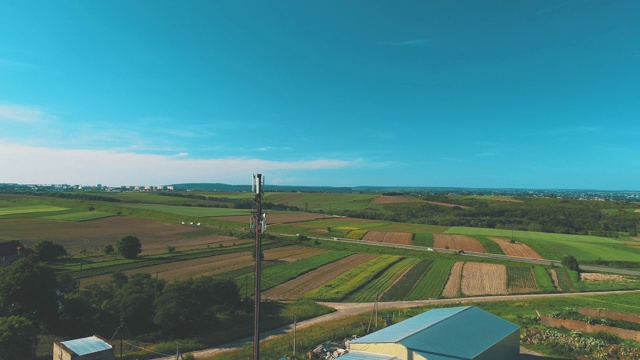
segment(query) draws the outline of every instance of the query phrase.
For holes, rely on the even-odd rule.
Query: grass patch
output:
[[[86,221],[98,219],[108,217],[114,216],[114,214],[112,213],[97,211],[85,211],[83,212],[76,212],[65,214],[46,216],[40,218],[43,219],[50,220],[71,221]]]
[[[30,206],[16,206],[10,207],[0,208],[0,216],[14,215],[21,214],[41,213],[46,212],[55,212],[60,211],[69,210],[69,208],[60,207],[56,206],[42,205],[34,205]]]
[[[534,266],[533,271],[535,278],[537,284],[540,291],[544,293],[549,293],[556,292],[557,290],[554,284],[549,273],[546,268],[539,266]]]

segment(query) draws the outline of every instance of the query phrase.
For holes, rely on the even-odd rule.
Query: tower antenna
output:
[[[254,195],[255,208],[251,216],[251,228],[255,233],[255,250],[254,285],[254,351],[253,349],[254,360],[260,360],[259,352],[260,332],[259,323],[260,318],[261,278],[261,262],[263,258],[261,247],[261,237],[264,233],[266,229],[266,215],[262,209],[262,200],[264,181],[264,176],[258,173],[253,175],[252,188]]]

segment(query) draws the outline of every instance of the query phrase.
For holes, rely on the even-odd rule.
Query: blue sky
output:
[[[66,1],[2,1],[0,15],[0,182],[129,185],[157,185],[188,182],[250,183],[251,173],[262,172],[268,184],[350,186],[364,185],[553,188],[640,190],[640,1],[314,1]]]

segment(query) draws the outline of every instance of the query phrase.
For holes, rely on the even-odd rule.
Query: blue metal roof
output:
[[[435,325],[471,307],[467,306],[465,307],[460,307],[436,309],[428,311],[370,334],[352,341],[354,343],[396,343],[408,337]]]
[[[394,356],[377,354],[361,352],[350,352],[346,354],[339,357],[340,360],[401,360]]]
[[[387,342],[398,343],[412,350],[429,359],[472,359],[476,356],[519,329],[517,325],[475,307],[462,307],[435,309],[416,316],[402,322],[398,323],[374,333],[352,341],[354,343],[383,343]]]
[[[103,340],[95,336],[84,338],[65,341],[60,343],[78,355],[84,355],[88,354],[102,351],[112,349],[112,346],[107,343]]]

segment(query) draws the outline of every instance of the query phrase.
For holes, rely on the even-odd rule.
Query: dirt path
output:
[[[447,299],[389,302],[378,302],[378,310],[399,309],[423,306],[430,306],[450,304],[455,305],[470,303],[525,300],[543,298],[586,296],[640,292],[640,290],[625,290],[621,291],[590,292],[574,293],[533,294],[515,295],[487,296]],[[320,304],[334,308],[335,312],[299,322],[296,329],[301,329],[322,324],[346,317],[372,311],[373,307],[373,303],[340,303],[320,302]],[[231,351],[253,342],[253,337],[227,344],[214,348],[191,352],[197,359],[205,358]],[[261,334],[261,340],[267,340],[279,336],[283,336],[292,331],[292,326],[288,325]],[[521,347],[522,356],[521,359],[546,359],[543,356],[530,351],[523,351]],[[164,358],[158,358],[155,360],[171,360],[175,357],[166,357]]]

